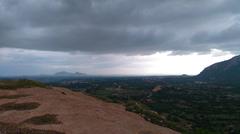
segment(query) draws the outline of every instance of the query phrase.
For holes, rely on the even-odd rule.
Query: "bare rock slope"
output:
[[[42,88],[21,88],[23,89],[9,90],[0,90],[0,133],[5,133],[10,134],[19,133],[54,134],[125,134],[177,134],[179,133],[170,129],[158,126],[146,121],[138,115],[124,110],[126,109],[121,105],[104,102],[93,97],[88,96],[81,93],[75,92],[62,88],[54,88],[50,89]]]

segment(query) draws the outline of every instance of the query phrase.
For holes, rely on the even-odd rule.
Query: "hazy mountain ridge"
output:
[[[58,72],[53,75],[56,76],[61,76],[72,77],[85,76],[86,76],[86,74],[77,72],[74,73],[63,71],[62,72]]]
[[[236,56],[228,60],[222,62],[216,63],[206,68],[198,75],[195,77],[199,80],[209,82],[213,82],[231,84],[239,84],[240,78],[240,56]]]

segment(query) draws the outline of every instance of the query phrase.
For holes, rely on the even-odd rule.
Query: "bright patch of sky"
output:
[[[110,54],[93,54],[83,53],[55,52],[49,51],[29,50],[25,49],[5,48],[0,48],[0,73],[2,76],[11,75],[31,75],[48,74],[52,74],[59,71],[64,71],[79,72],[86,73],[92,75],[182,75],[180,74],[196,75],[206,67],[214,63],[229,59],[235,55],[231,53],[232,52],[213,49],[207,53],[197,54],[199,53],[193,53],[182,55],[173,55],[171,51],[163,52],[162,53],[158,52],[154,54],[148,55],[132,55]]]

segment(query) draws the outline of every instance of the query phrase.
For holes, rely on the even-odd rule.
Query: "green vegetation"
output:
[[[13,90],[19,88],[24,88],[39,87],[46,88],[47,86],[39,82],[36,82],[31,80],[27,80],[23,79],[24,80],[0,80],[0,89],[2,90],[6,89],[9,90]]]
[[[23,128],[19,127],[22,125],[14,124],[1,123],[0,121],[0,134],[65,134],[60,132],[55,131],[45,130],[32,129],[28,128]]]
[[[57,120],[57,115],[53,114],[45,114],[45,115],[33,117],[23,122],[26,123],[37,125],[41,125],[52,124],[60,124],[61,122]]]
[[[140,115],[145,119],[155,124],[162,125],[164,125],[164,120],[162,116],[156,112],[151,110],[146,106],[140,103],[132,101],[129,101],[126,105],[126,110],[132,112],[136,113]]]
[[[67,87],[75,90],[82,91],[90,95],[95,96],[106,101],[120,103],[125,105],[127,110],[138,114],[147,120],[159,125],[168,127],[172,129],[176,130],[185,134],[240,134],[240,92],[239,88],[210,83],[204,83],[192,81],[187,78],[183,79],[174,78],[168,79],[164,79],[156,77],[115,77],[111,78],[93,78],[65,80],[53,84]],[[152,89],[160,84],[161,90],[157,91],[153,91]]]
[[[11,103],[5,103],[7,104],[0,105],[0,111],[6,111],[15,110],[19,111],[30,110],[38,108],[40,105],[41,104],[33,102],[25,103],[18,103],[18,104],[14,102],[9,102]]]

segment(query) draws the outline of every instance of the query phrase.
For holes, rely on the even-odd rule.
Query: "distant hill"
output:
[[[236,56],[229,60],[228,60],[214,64],[206,68],[197,76],[195,77],[199,80],[208,82],[212,82],[224,84],[236,84],[240,85],[240,56]]]
[[[67,77],[73,77],[86,76],[86,74],[77,72],[74,73],[63,71],[62,72],[58,72],[54,74],[54,76]]]

